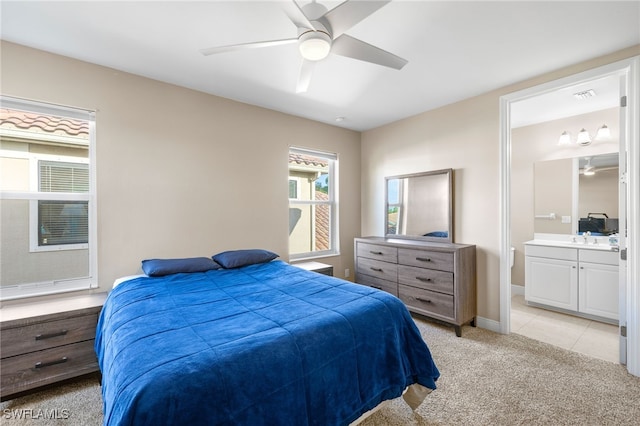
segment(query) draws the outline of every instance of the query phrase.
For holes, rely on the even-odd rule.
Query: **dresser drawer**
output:
[[[371,276],[390,281],[397,282],[397,264],[364,258],[357,258],[357,273]]]
[[[358,242],[356,250],[356,256],[361,257],[373,259],[380,260],[392,263],[397,263],[398,259],[398,249],[394,247]]]
[[[432,314],[441,317],[449,319],[455,319],[454,298],[453,296],[441,293],[420,289],[414,287],[403,285],[399,285],[399,297],[410,309],[428,316]]]
[[[395,282],[389,281],[372,276],[358,274],[356,282],[359,284],[365,285],[374,288],[385,291],[397,297],[398,297],[397,283]]]
[[[3,329],[0,337],[2,350],[1,354],[2,358],[50,348],[95,338],[95,333],[98,315],[97,314],[84,315],[57,320],[38,323],[19,327]]]
[[[415,266],[425,268],[435,269],[444,271],[453,272],[454,270],[454,253],[421,250],[403,249],[398,249],[398,263],[405,265]]]
[[[98,371],[98,365],[96,355],[94,351],[94,339],[67,345],[2,359],[1,382],[1,394],[4,396],[30,389],[39,386],[93,372]]]
[[[398,267],[398,280],[399,284],[406,285],[453,295],[454,293],[454,283],[453,274],[454,273],[410,266],[400,265]]]

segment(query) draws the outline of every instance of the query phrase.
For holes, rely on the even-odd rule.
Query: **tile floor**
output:
[[[513,295],[511,310],[511,331],[530,338],[611,362],[619,363],[619,342],[617,326],[538,308],[525,305],[524,295]]]

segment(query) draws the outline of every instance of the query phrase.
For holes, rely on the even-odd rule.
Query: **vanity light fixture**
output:
[[[591,144],[594,140],[608,140],[611,136],[610,130],[606,124],[604,124],[596,131],[596,135],[593,139],[589,132],[584,128],[581,129],[577,136],[576,144],[580,146],[587,146]],[[558,146],[568,146],[572,144],[571,135],[568,131],[563,131],[558,141]]]
[[[569,132],[565,131],[563,131],[558,141],[558,145],[561,146],[566,146],[571,145],[571,136]]]
[[[610,130],[606,124],[603,124],[598,130],[596,135],[596,139],[608,139],[612,136]]]
[[[589,133],[586,129],[582,128],[578,134],[576,143],[581,146],[585,146],[590,145],[592,141],[591,137]]]

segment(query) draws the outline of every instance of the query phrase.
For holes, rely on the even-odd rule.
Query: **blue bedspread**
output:
[[[102,389],[104,404],[104,425],[296,425],[346,425],[385,400],[398,397],[407,386],[416,382],[433,390],[439,373],[416,326],[402,302],[387,293],[291,266],[280,260],[229,270],[223,269],[199,273],[177,274],[157,278],[143,277],[124,282],[110,292],[99,319],[95,347],[102,373]]]

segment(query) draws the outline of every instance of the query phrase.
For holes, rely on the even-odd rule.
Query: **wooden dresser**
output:
[[[1,309],[0,336],[0,355],[2,364],[0,382],[0,399],[6,400],[32,389],[99,370],[94,349],[94,342],[98,315],[107,293],[100,293],[91,295],[57,299],[49,301],[6,306]]]
[[[410,311],[454,325],[457,337],[461,337],[461,326],[469,322],[474,327],[477,313],[476,278],[476,245],[455,244],[375,237],[355,238],[355,258],[356,282],[386,291],[400,298],[406,305]]]

